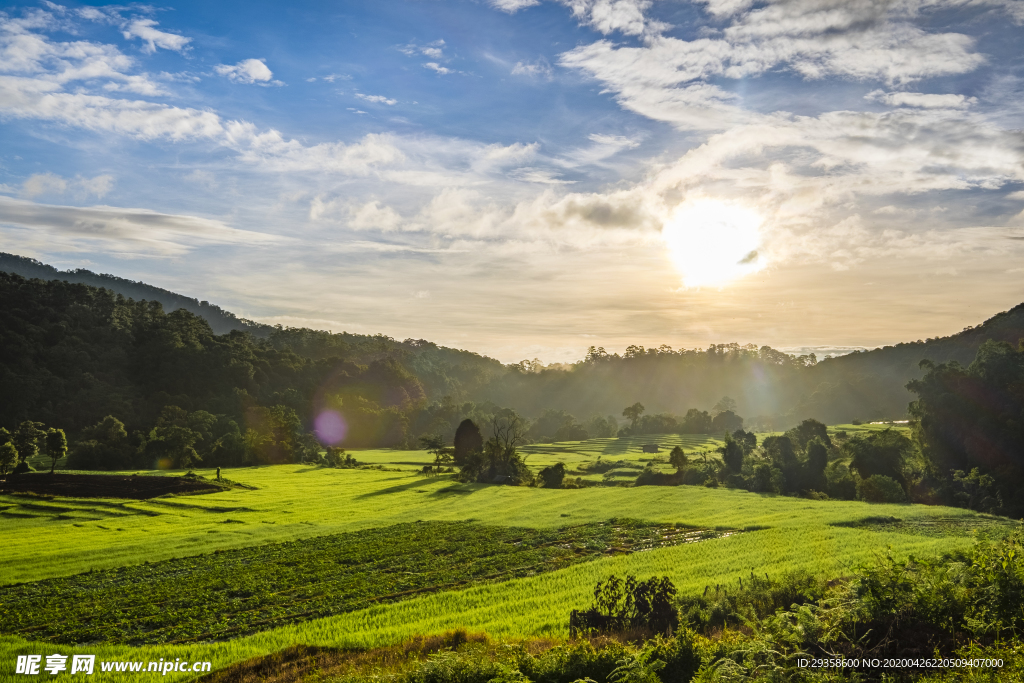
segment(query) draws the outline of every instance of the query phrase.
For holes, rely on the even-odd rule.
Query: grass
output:
[[[38,496],[0,495],[0,540],[6,552],[0,567],[0,585],[68,575],[268,543],[295,540],[421,520],[477,522],[496,525],[551,528],[623,517],[700,527],[742,528],[754,524],[798,531],[882,515],[907,519],[974,515],[970,511],[921,506],[885,506],[856,502],[814,501],[733,490],[711,490],[700,487],[656,487],[553,490],[459,484],[447,477],[424,477],[413,472],[329,469],[298,465],[229,470],[230,479],[256,487],[195,496],[133,501],[101,499],[50,499]],[[197,473],[212,477],[211,470]]]
[[[389,527],[183,558],[0,588],[0,620],[6,632],[63,643],[102,642],[137,644],[179,643],[235,637],[277,626],[360,609],[376,603],[394,602],[427,592],[449,590],[537,574],[610,555],[721,537],[721,532],[620,521],[548,529],[489,526],[459,522],[407,523]]]
[[[531,635],[566,636],[569,609],[589,606],[594,584],[612,574],[635,574],[641,578],[667,574],[684,594],[700,592],[708,585],[733,584],[751,572],[778,574],[797,569],[830,574],[845,573],[891,544],[901,553],[934,554],[968,546],[972,541],[965,537],[932,537],[870,532],[839,527],[815,526],[798,533],[791,527],[754,531],[716,540],[606,558],[531,577],[473,587],[458,591],[433,593],[389,605],[378,605],[346,614],[282,627],[224,642],[131,647],[101,644],[74,646],[56,646],[9,636],[0,637],[0,657],[12,662],[15,655],[47,652],[96,654],[99,659],[155,660],[165,658],[212,661],[216,669],[247,658],[277,651],[296,643],[347,648],[377,647],[396,643],[419,634],[438,633],[457,628],[486,632],[497,637],[522,637]],[[145,674],[117,679],[126,681],[147,680]],[[188,676],[180,675],[169,680],[186,680]]]
[[[170,658],[212,661],[215,668],[297,644],[337,647],[379,647],[393,644],[413,636],[460,628],[485,631],[497,637],[566,636],[569,609],[590,605],[594,584],[611,574],[668,575],[683,593],[701,592],[706,586],[735,584],[739,577],[799,570],[831,575],[844,574],[891,546],[895,554],[938,555],[970,546],[974,530],[1005,526],[1005,522],[961,509],[798,499],[733,490],[683,486],[554,490],[458,484],[449,477],[424,477],[413,471],[431,460],[425,452],[370,451],[353,453],[362,462],[407,468],[403,471],[339,470],[297,465],[227,470],[225,476],[251,487],[197,496],[160,498],[146,501],[59,499],[40,496],[0,496],[0,540],[6,552],[0,567],[0,585],[111,570],[142,572],[143,563],[204,556],[187,562],[209,562],[213,553],[299,540],[316,548],[316,538],[417,522],[465,522],[503,527],[522,527],[543,532],[627,517],[650,523],[724,529],[748,529],[747,534],[608,557],[504,581],[480,583],[456,590],[424,593],[391,604],[349,605],[354,611],[282,625],[224,641],[131,646],[103,643],[58,646],[13,635],[7,622],[0,624],[0,661],[5,666],[18,654],[96,654],[99,659],[155,660]],[[594,440],[580,444],[532,445],[531,467],[562,460],[571,469],[598,458],[645,463],[627,440]],[[139,586],[135,601],[159,603],[156,589],[150,596]],[[152,675],[118,674],[117,681],[145,681]],[[189,675],[171,673],[167,680],[187,680]],[[388,531],[372,533],[386,540]]]

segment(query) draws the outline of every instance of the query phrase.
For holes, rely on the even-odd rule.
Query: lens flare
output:
[[[328,445],[335,445],[343,441],[347,432],[347,425],[344,419],[338,412],[331,410],[324,410],[316,417],[314,427],[315,432],[321,443]]]
[[[757,252],[761,246],[761,218],[755,211],[739,205],[711,199],[702,199],[686,202],[678,207],[663,227],[662,234],[672,261],[687,287],[720,286],[759,270],[764,266]]]

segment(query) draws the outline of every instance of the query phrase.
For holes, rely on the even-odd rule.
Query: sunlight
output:
[[[712,199],[701,199],[681,204],[662,228],[662,232],[671,260],[681,275],[686,287],[721,286],[761,269],[764,264],[757,254],[761,243],[761,218],[755,211],[739,205]]]

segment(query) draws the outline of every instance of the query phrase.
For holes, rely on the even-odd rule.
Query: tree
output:
[[[711,425],[713,431],[718,433],[725,432],[731,432],[742,429],[744,419],[731,410],[726,410],[718,413],[712,418]]]
[[[927,371],[923,377],[905,385],[919,397],[910,405],[909,414],[918,421],[914,429],[914,438],[929,466],[930,474],[944,482],[949,504],[963,504],[962,485],[954,480],[952,471],[971,472],[978,468],[979,476],[990,475],[1006,507],[1006,514],[1017,517],[1024,513],[1024,432],[1021,426],[1024,413],[1024,343],[1015,348],[1006,342],[987,341],[980,346],[972,363],[966,368],[954,361],[937,365],[923,360],[919,366]]]
[[[828,464],[828,451],[825,445],[818,439],[816,438],[807,444],[806,452],[807,456],[807,468],[811,478],[815,480],[822,476]]]
[[[434,465],[440,467],[445,467],[451,465],[453,461],[453,449],[446,447],[445,442],[443,437],[436,435],[420,436],[420,442],[424,449],[434,455]]]
[[[555,437],[557,433],[563,428],[576,424],[576,418],[564,410],[547,409],[541,413],[539,417],[531,423],[529,431],[530,438],[536,439]]]
[[[636,433],[637,424],[641,416],[645,412],[645,408],[639,401],[621,411],[622,415],[630,421],[630,428],[633,433]]]
[[[671,451],[669,461],[671,465],[677,468],[677,470],[681,469],[687,466],[689,461],[684,451],[680,445],[675,445]]]
[[[467,418],[460,423],[455,433],[454,439],[453,458],[455,465],[461,467],[469,461],[471,454],[477,454],[483,451],[483,439],[479,428],[472,420]]]
[[[906,481],[904,474],[905,461],[913,448],[913,442],[892,428],[863,437],[856,437],[849,439],[842,448],[851,458],[849,466],[863,479],[878,475],[888,477],[896,481],[905,489]]]
[[[18,459],[18,452],[12,442],[4,442],[0,444],[0,475],[7,476],[14,468]]]
[[[38,442],[47,433],[42,429],[45,424],[26,420],[19,424],[11,439],[18,453],[19,462],[25,462],[38,453]]]
[[[706,434],[711,432],[712,419],[709,413],[705,411],[701,411],[695,408],[690,408],[685,416],[681,428],[682,433],[695,434]]]
[[[533,476],[517,449],[518,444],[525,438],[526,423],[515,411],[504,409],[494,414],[491,424],[492,436],[484,445],[483,451],[478,454],[471,454],[460,470],[460,479],[467,481],[477,481],[483,483],[498,483],[516,485],[533,482]]]
[[[757,445],[757,440],[756,435],[753,431],[749,432],[746,432],[741,429],[737,429],[732,435],[733,439],[743,447],[744,455],[748,455],[756,449]]]
[[[826,447],[831,447],[832,443],[827,431],[826,425],[812,418],[803,420],[798,426],[785,432],[785,436],[789,438],[797,450],[804,451],[810,441],[816,438],[820,440]]]
[[[901,485],[893,479],[883,475],[875,474],[860,481],[857,487],[858,497],[866,502],[881,503],[901,503],[906,502],[906,495]]]
[[[554,465],[543,468],[539,473],[539,477],[543,482],[545,488],[550,488],[555,489],[562,488],[563,483],[566,472],[565,465],[559,462]]]
[[[83,430],[81,439],[76,442],[68,458],[66,467],[70,469],[83,470],[111,470],[132,467],[133,447],[123,423],[112,415],[108,415],[96,424]]]
[[[55,465],[57,461],[66,456],[68,448],[65,434],[62,429],[50,428],[45,436],[45,443],[47,455],[51,458],[51,474],[54,474]]]
[[[735,413],[738,408],[737,402],[733,399],[727,396],[723,396],[715,405],[712,409],[711,413],[714,415],[725,412],[731,412]]]
[[[953,499],[958,506],[991,514],[1001,514],[1003,506],[1000,493],[996,490],[994,477],[986,474],[982,474],[978,468],[974,468],[969,474],[958,470],[952,471],[952,481],[950,487]]]
[[[772,490],[779,492],[787,490],[786,485],[795,490],[799,488],[799,483],[802,477],[801,464],[797,456],[791,440],[786,436],[769,436],[763,440],[761,448],[770,461],[773,474]],[[778,472],[782,476],[776,477],[774,472]]]
[[[725,439],[725,444],[717,450],[722,455],[722,460],[727,469],[732,473],[739,473],[742,469],[744,457],[744,452],[742,446],[733,439],[731,435],[726,434]]]
[[[635,576],[629,575],[625,581],[612,575],[595,585],[593,606],[587,610],[573,610],[570,615],[570,634],[574,637],[581,633],[594,632],[623,632],[631,629],[646,628],[656,632],[663,632],[678,627],[678,615],[674,604],[677,589],[668,577],[652,577],[645,581],[638,581]]]
[[[245,456],[247,461],[255,465],[268,463],[270,458],[265,455],[265,448],[268,443],[272,442],[272,437],[253,428],[247,428],[245,432],[242,436],[242,440]]]

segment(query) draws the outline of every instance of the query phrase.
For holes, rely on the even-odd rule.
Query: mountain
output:
[[[105,288],[123,296],[138,301],[159,301],[167,312],[184,309],[206,320],[215,334],[225,334],[233,330],[247,331],[258,336],[267,336],[273,327],[240,318],[206,301],[201,301],[138,281],[134,281],[108,274],[100,274],[84,269],[62,271],[31,258],[0,252],[0,271],[18,274],[25,278],[49,281],[59,281]]]
[[[794,409],[794,414],[813,412],[821,414],[820,419],[845,422],[855,418],[868,419],[889,419],[903,414],[914,396],[904,388],[909,381],[924,376],[924,371],[919,365],[923,359],[937,364],[954,361],[966,366],[973,361],[979,347],[987,340],[1006,342],[1015,346],[1024,339],[1024,303],[995,315],[981,324],[967,327],[958,334],[898,344],[824,360],[811,369],[809,380],[813,385]]]
[[[924,375],[920,361],[970,363],[983,342],[990,339],[1015,344],[1024,337],[1024,303],[952,336],[909,342],[815,362],[808,356],[791,356],[766,346],[718,344],[705,349],[669,351],[631,346],[623,356],[596,350],[574,365],[542,368],[528,364],[508,365],[468,351],[440,347],[430,342],[266,326],[241,319],[218,307],[142,283],[83,270],[61,271],[32,259],[0,253],[0,269],[37,281],[6,281],[0,311],[8,330],[25,329],[21,338],[9,337],[0,350],[0,365],[23,385],[23,395],[10,392],[0,425],[40,416],[79,429],[110,410],[145,424],[169,401],[237,415],[241,408],[231,396],[244,389],[258,405],[291,404],[308,425],[312,402],[335,371],[345,375],[348,388],[382,409],[399,410],[412,440],[425,433],[447,433],[448,429],[406,405],[406,396],[445,405],[455,421],[462,401],[512,408],[532,419],[547,411],[565,411],[581,423],[596,416],[620,417],[624,407],[640,401],[650,414],[685,415],[690,409],[709,410],[725,395],[734,399],[749,426],[783,430],[810,416],[827,423],[903,418],[913,397],[905,384]],[[163,362],[157,354],[143,354],[140,342],[155,329],[171,330],[191,322],[127,305],[136,328],[126,337],[112,311],[121,310],[116,294],[128,299],[156,301],[168,311],[188,312],[205,320],[210,332],[189,332],[211,351],[201,359],[212,382],[219,363],[237,364],[248,379],[225,375],[204,391],[214,399],[198,398],[179,381],[192,373],[183,366],[156,382],[141,370]],[[392,361],[415,380],[416,389],[393,377],[380,387],[368,367]],[[68,334],[81,324],[72,306],[92,309],[87,332]],[[104,334],[122,340],[124,357],[109,356]],[[42,326],[33,319],[32,309],[41,306],[49,308],[52,321]],[[134,376],[121,375],[126,357],[135,358]],[[229,341],[219,337],[246,333]],[[63,281],[86,287],[59,286]]]

